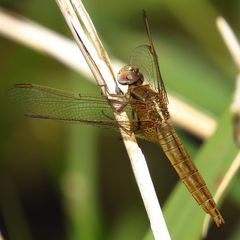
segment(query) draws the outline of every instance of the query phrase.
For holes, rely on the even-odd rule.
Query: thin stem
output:
[[[19,42],[24,45],[40,52],[45,53],[53,57],[64,64],[64,65],[68,66],[86,76],[89,76],[89,69],[83,57],[79,52],[77,45],[72,41],[63,36],[48,29],[28,19],[14,13],[8,11],[0,7],[0,34],[13,40]]]
[[[226,21],[223,17],[218,17],[216,21],[218,29],[220,32],[223,38],[225,43],[228,48],[235,63],[239,70],[240,70],[240,45],[233,31]]]
[[[108,93],[118,94],[117,89],[118,89],[108,56],[104,49],[93,25],[81,1],[70,1],[56,0],[59,6],[65,19],[75,38],[81,51],[85,58],[95,78],[101,87],[103,92],[107,98],[112,98]],[[147,166],[146,162],[140,148],[138,146],[134,134],[127,134],[120,128],[124,143],[128,153],[135,176],[145,206],[147,211],[153,233],[155,239],[170,239],[170,236],[155,192]],[[115,112],[115,116],[120,125],[121,121],[128,121],[127,114],[122,111],[120,115]],[[85,34],[84,28],[87,30]]]
[[[218,17],[216,22],[218,29],[221,34],[226,45],[238,69],[240,70],[240,45],[233,31],[229,25],[223,17]],[[240,153],[238,153],[236,157],[233,161],[231,165],[220,184],[214,197],[215,201],[218,202],[223,195],[227,187],[240,167]],[[233,101],[231,105],[231,110],[235,117],[240,115],[240,74],[238,74],[236,82],[236,88]],[[205,238],[207,234],[209,226],[210,221],[210,217],[206,215],[203,226],[202,235]],[[238,145],[240,144],[240,136],[239,123],[235,123],[234,129],[235,133],[235,139]],[[239,121],[239,118],[236,118],[236,121]]]
[[[216,21],[217,25],[217,26],[230,53],[238,69],[240,70],[240,44],[237,39],[233,31],[224,18],[220,17],[218,17]],[[231,107],[231,111],[235,114],[236,114],[240,115],[240,73],[237,78],[236,84],[236,88],[233,101]]]
[[[0,234],[0,240],[4,240],[4,239],[1,233]]]
[[[215,119],[204,113],[200,111],[194,107],[176,97],[172,95],[170,95],[169,99],[169,111],[174,122],[175,122],[180,126],[185,129],[197,136],[203,139],[206,139],[210,137],[214,132],[216,128],[217,124]],[[189,115],[184,115],[187,114]]]
[[[233,161],[230,167],[224,177],[220,184],[214,197],[215,201],[218,202],[229,185],[229,184],[239,169],[240,167],[240,152],[239,152]],[[208,215],[206,215],[203,226],[202,235],[205,238],[207,236],[207,232],[209,227],[210,220],[210,216]]]

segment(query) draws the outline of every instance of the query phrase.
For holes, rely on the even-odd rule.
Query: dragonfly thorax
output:
[[[118,82],[123,85],[141,85],[143,83],[144,79],[143,75],[142,75],[137,67],[130,65],[124,65],[126,66],[122,67],[118,73],[117,78]]]

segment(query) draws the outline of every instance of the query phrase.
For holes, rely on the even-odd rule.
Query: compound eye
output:
[[[137,75],[139,73],[139,69],[138,68],[134,68],[133,70]]]
[[[118,82],[123,85],[131,85],[137,82],[140,83],[144,82],[143,81],[143,77],[141,73],[140,73],[138,68],[130,65],[125,65],[119,72],[117,78]]]
[[[127,75],[126,78],[131,81],[133,80],[133,76],[131,72],[130,74]]]
[[[129,65],[127,68],[128,71],[134,71],[133,67]]]

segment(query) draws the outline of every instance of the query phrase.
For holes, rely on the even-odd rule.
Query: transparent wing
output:
[[[135,48],[132,53],[130,59],[130,64],[131,64],[139,68],[139,70],[143,75],[146,82],[146,84],[150,84],[153,89],[157,92],[158,92],[164,104],[168,104],[167,94],[164,85],[160,72],[158,64],[157,57],[154,51],[151,50],[151,46],[144,44],[146,45],[141,45]]]
[[[18,105],[23,109],[26,115],[31,117],[38,118],[57,120],[69,122],[74,122],[78,123],[95,125],[108,127],[119,127],[120,124],[116,121],[113,114],[113,110],[104,97],[94,97],[82,96],[78,94],[43,86],[30,84],[17,84],[9,90],[9,95],[14,101]],[[134,131],[137,127],[138,122],[133,119],[130,122],[131,130]],[[126,107],[123,111],[127,111],[130,119],[132,115],[132,111],[130,107]],[[121,124],[124,128],[124,124],[129,130],[129,122],[125,123],[121,121]]]

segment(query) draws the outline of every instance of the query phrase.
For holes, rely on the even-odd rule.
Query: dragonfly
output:
[[[9,91],[10,96],[24,111],[26,116],[35,118],[55,120],[74,123],[87,124],[116,129],[120,127],[129,134],[135,133],[136,136],[152,142],[159,143],[163,151],[169,160],[179,177],[193,197],[206,213],[210,215],[218,227],[225,222],[205,182],[177,134],[173,125],[168,109],[168,99],[167,94],[160,71],[159,63],[157,55],[150,32],[148,20],[144,13],[144,23],[148,39],[148,44],[144,44],[137,47],[132,51],[129,64],[121,68],[117,75],[117,80],[120,85],[127,85],[128,90],[125,94],[121,93],[117,94],[116,98],[110,100],[103,96],[84,96],[78,93],[74,93],[39,85],[27,83],[15,84]],[[122,111],[126,112],[129,118],[129,122],[120,122],[115,120],[114,115],[114,111],[118,113]],[[119,105],[118,109],[114,108],[113,105]]]

